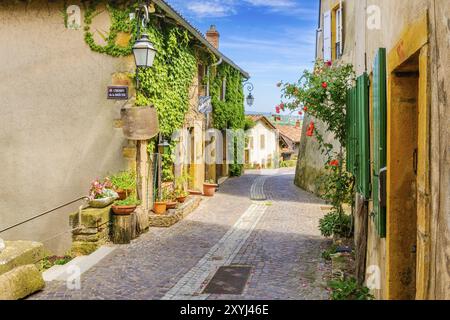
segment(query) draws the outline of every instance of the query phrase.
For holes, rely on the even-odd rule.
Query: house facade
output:
[[[279,132],[279,139],[280,159],[284,161],[294,160],[298,157],[301,137],[301,123],[298,119],[295,125],[281,125],[275,124],[275,126]]]
[[[247,130],[246,135],[247,142],[245,150],[245,163],[248,168],[270,168],[277,167],[279,156],[279,142],[278,131],[274,125],[264,116],[251,115],[253,116],[248,116],[255,124],[251,129]]]
[[[450,113],[447,98],[450,92],[450,82],[446,76],[450,71],[450,3],[446,1],[420,0],[370,0],[366,1],[348,0],[321,0],[320,5],[320,17],[317,32],[317,58],[338,63],[353,63],[357,78],[354,91],[349,94],[348,114],[355,112],[360,116],[355,122],[358,128],[347,144],[356,144],[348,150],[347,169],[355,174],[356,182],[356,194],[354,210],[355,224],[355,245],[357,249],[357,270],[378,299],[450,299],[450,183],[449,129]],[[302,138],[296,180],[299,185],[309,187],[323,162],[313,139]],[[319,123],[316,129],[324,131]]]
[[[83,196],[87,195],[90,183],[93,179],[136,166],[136,142],[127,139],[123,136],[120,111],[127,101],[107,99],[107,87],[112,86],[128,87],[128,96],[132,102],[136,93],[134,86],[135,61],[129,47],[134,41],[130,29],[118,31],[111,26],[119,28],[118,19],[126,19],[119,26],[135,24],[125,13],[136,1],[123,2],[117,7],[112,7],[109,1],[94,2],[33,0],[28,2],[4,1],[0,2],[1,40],[0,58],[4,62],[1,67],[0,103],[3,115],[0,120],[0,144],[2,148],[0,178],[4,184],[0,198],[0,231],[40,214],[50,212],[41,217],[0,233],[0,237],[7,240],[28,239],[43,242],[46,247],[59,254],[70,248],[71,234],[67,216],[83,205]],[[215,125],[215,102],[221,100],[220,109],[232,104],[239,119],[244,119],[244,110],[241,80],[250,78],[248,74],[219,51],[219,35],[213,28],[206,38],[164,1],[154,0],[149,9],[153,25],[158,27],[156,34],[165,34],[166,30],[180,29],[188,40],[182,44],[195,60],[194,70],[187,80],[189,84],[181,97],[170,97],[182,101],[188,96],[188,102],[179,107],[183,112],[176,120],[181,124],[177,129],[190,134],[182,135],[177,144],[190,139],[189,157],[193,160],[188,169],[191,179],[191,188],[199,190],[205,179],[217,180],[220,176],[229,174],[227,166],[216,171],[216,164],[209,169],[205,162],[205,136],[208,128],[226,129],[226,124]],[[160,127],[165,127],[160,119],[166,118],[164,100],[159,102],[150,98],[159,111]],[[161,90],[170,91],[171,83],[165,78],[157,76],[150,80],[161,83]],[[164,65],[156,58],[155,72],[167,72]],[[181,174],[183,168],[174,164],[169,166],[175,176]],[[228,80],[228,88],[218,89],[226,80],[223,70],[236,81]],[[233,91],[240,101],[231,101],[227,92]],[[221,77],[205,81],[208,72]],[[153,193],[149,182],[147,193]]]

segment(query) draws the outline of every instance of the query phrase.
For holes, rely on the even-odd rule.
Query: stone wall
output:
[[[111,230],[111,205],[104,208],[89,208],[85,209],[80,212],[75,212],[70,215],[69,219],[71,227],[75,229],[72,233],[72,241],[71,254],[75,256],[84,255],[88,255],[96,250],[105,243],[109,241]]]
[[[435,299],[448,299],[450,295],[450,269],[448,261],[450,261],[450,169],[450,157],[449,151],[450,131],[450,110],[448,106],[448,97],[450,93],[450,82],[446,76],[450,71],[449,57],[450,53],[450,3],[446,1],[422,0],[400,0],[396,1],[384,0],[368,0],[366,5],[363,1],[343,0],[345,21],[344,34],[344,54],[342,61],[354,64],[357,76],[366,71],[370,76],[372,65],[377,49],[381,47],[386,48],[388,53],[399,48],[401,41],[406,48],[415,39],[403,38],[402,33],[410,29],[413,24],[424,15],[428,15],[428,95],[426,99],[429,105],[429,159],[430,189],[427,202],[430,207],[423,220],[418,221],[418,227],[426,231],[421,237],[427,239],[429,246],[427,253],[428,257],[426,265],[421,265],[428,273],[424,282],[426,288],[420,288],[423,294],[422,298]],[[376,267],[380,275],[380,288],[373,291],[377,298],[389,298],[389,277],[387,256],[389,233],[386,239],[378,236],[373,219],[369,218],[367,261],[367,266]],[[321,157],[313,147],[314,141],[303,134],[296,179],[298,184],[314,191],[310,185],[319,173],[316,169]],[[368,15],[365,10],[370,6],[379,9],[381,19],[379,28],[370,29],[366,28]],[[322,0],[322,13],[330,9],[337,1]],[[372,202],[369,200],[367,215],[372,211]],[[322,44],[318,43],[319,57],[321,57]],[[304,127],[309,121],[305,119]]]

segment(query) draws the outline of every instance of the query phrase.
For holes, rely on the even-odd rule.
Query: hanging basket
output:
[[[130,140],[147,140],[151,139],[157,135],[159,131],[159,127],[158,118],[157,112],[154,106],[137,107],[131,105],[127,105],[121,109],[122,128],[125,137]]]

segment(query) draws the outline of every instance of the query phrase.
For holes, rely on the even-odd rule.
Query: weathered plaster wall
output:
[[[0,6],[0,99],[2,114],[0,121],[0,131],[1,161],[0,180],[2,184],[0,199],[0,229],[23,220],[87,194],[90,180],[126,167],[122,155],[122,146],[126,144],[120,128],[113,128],[114,120],[119,118],[121,104],[105,99],[106,87],[112,83],[112,75],[119,71],[131,71],[133,67],[133,58],[116,59],[92,52],[84,42],[82,30],[69,30],[65,28],[62,13],[63,1],[32,0],[28,6],[10,1],[1,1]],[[59,235],[70,228],[67,222],[69,213],[74,211],[82,202],[77,203],[0,235],[6,239],[31,239],[44,242],[47,247],[61,253],[70,246],[70,232]],[[107,27],[108,21],[97,20],[97,24]]]
[[[253,147],[250,151],[250,163],[254,165],[263,165],[267,168],[270,162],[273,166],[274,164],[278,149],[278,136],[276,130],[269,128],[261,121],[257,121],[256,125],[248,131],[248,136],[253,138]],[[265,147],[261,149],[261,136],[264,136],[265,143]]]
[[[379,47],[385,47],[389,53],[398,43],[403,31],[428,10],[429,20],[429,65],[430,141],[430,182],[431,186],[429,228],[430,243],[429,280],[426,298],[446,299],[450,297],[450,157],[450,113],[449,102],[450,82],[447,76],[450,72],[450,5],[449,1],[433,0],[370,0],[364,1],[344,0],[345,19],[344,36],[344,54],[342,61],[354,64],[357,75],[367,71],[370,76],[376,52]],[[303,135],[301,143],[296,179],[297,184],[312,191],[311,182],[316,175],[320,174],[321,156],[314,146],[314,140]],[[381,289],[373,291],[377,298],[386,298],[386,241],[377,235],[373,219],[369,218],[367,266],[378,266],[381,277]],[[380,29],[370,29],[366,27],[367,19],[366,8],[374,4],[380,9],[381,20]],[[335,5],[338,1],[322,0],[322,13]],[[323,37],[319,37],[319,59],[321,55]],[[311,119],[305,118],[303,133]],[[370,200],[368,214],[372,211],[372,204]]]

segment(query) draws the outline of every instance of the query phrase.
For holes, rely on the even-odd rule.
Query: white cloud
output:
[[[262,8],[269,12],[278,13],[291,16],[295,16],[299,18],[306,19],[317,18],[314,10],[306,8],[295,0],[171,0],[170,3],[186,10],[196,18],[204,18],[225,17],[235,15],[240,7],[251,7]]]
[[[235,8],[233,5],[234,1],[223,1],[211,0],[209,1],[191,1],[186,4],[186,8],[191,12],[198,18],[207,17],[223,17],[235,14]]]

